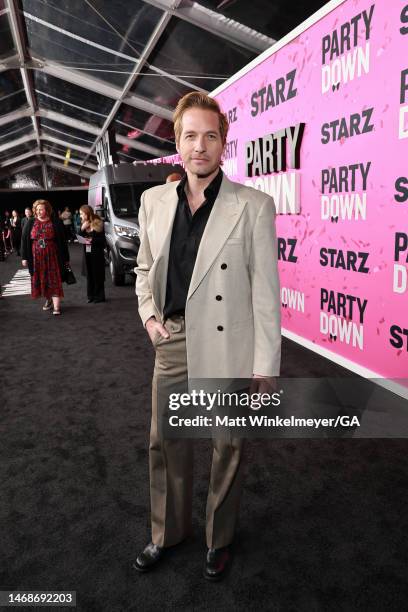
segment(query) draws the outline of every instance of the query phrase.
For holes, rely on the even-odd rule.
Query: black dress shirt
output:
[[[192,216],[185,190],[187,179],[187,174],[183,177],[177,188],[179,198],[174,220],[170,246],[167,278],[166,297],[164,309],[164,319],[176,314],[184,315],[188,291],[199,247],[204,231],[222,182],[223,174],[220,168],[217,175],[204,192],[205,200]]]

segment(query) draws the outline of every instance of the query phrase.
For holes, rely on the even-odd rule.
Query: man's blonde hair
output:
[[[191,108],[200,108],[205,110],[209,110],[216,113],[219,119],[219,130],[223,144],[227,143],[226,142],[229,126],[226,114],[222,112],[218,102],[214,99],[203,93],[197,92],[190,92],[180,99],[173,114],[174,128],[176,143],[177,145],[179,143],[182,131],[182,118],[184,113]]]

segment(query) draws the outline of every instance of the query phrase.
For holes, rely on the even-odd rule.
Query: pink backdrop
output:
[[[246,143],[299,123],[306,124],[300,150],[299,169],[291,169],[289,151],[286,173],[298,175],[298,210],[289,215],[278,203],[277,232],[282,246],[279,267],[282,290],[282,325],[285,330],[333,353],[332,358],[346,364],[341,358],[387,378],[408,378],[408,283],[404,284],[408,270],[408,3],[397,0],[345,0],[293,38],[275,50],[244,74],[233,77],[213,93],[231,119],[224,170],[231,179],[243,183],[256,179],[246,176]],[[373,127],[366,133],[349,135],[343,130],[340,139],[322,144],[322,125],[344,117],[349,129],[350,115],[359,113],[361,129],[369,110],[373,108],[367,124]],[[365,190],[360,170],[356,171],[355,185],[343,183],[322,194],[322,170],[335,169],[335,176],[339,179],[339,166],[362,165],[365,172],[370,161]],[[345,198],[347,186],[349,196],[359,197],[364,207],[350,207],[349,215],[339,213],[337,223],[321,215],[321,195]],[[341,250],[346,260],[348,250],[368,272],[319,265],[321,248]],[[254,93],[269,85],[269,108],[255,115]],[[320,308],[322,290],[337,305],[346,295],[347,310]],[[395,240],[398,232],[401,248],[398,261],[394,261]],[[398,264],[398,291],[393,290],[394,268]],[[283,94],[276,91],[276,81],[284,78]],[[271,172],[267,178],[276,181],[280,172]],[[398,178],[404,187],[398,192],[395,185]],[[291,255],[296,261],[290,262],[290,244],[295,245]],[[364,311],[361,322],[357,299]],[[402,80],[407,87],[401,100]],[[354,79],[349,76],[354,63]],[[257,96],[259,110],[262,96]],[[396,202],[395,195],[404,201]],[[352,301],[353,311],[347,307]],[[333,83],[340,86],[333,90]]]
[[[408,234],[408,200],[395,202],[395,181],[404,176],[408,188],[408,137],[399,138],[399,115],[408,103],[408,88],[404,103],[400,103],[401,74],[408,66],[408,34],[400,31],[408,22],[402,23],[405,2],[381,0],[375,2],[364,0],[343,3],[215,96],[226,111],[236,108],[232,113],[228,141],[238,140],[236,160],[224,165],[232,180],[246,182],[245,143],[303,121],[306,125],[300,152],[300,168],[294,171],[300,175],[300,214],[278,214],[277,236],[297,240],[294,252],[296,263],[280,260],[279,265],[283,302],[292,303],[282,308],[282,324],[284,328],[384,377],[408,377],[408,337],[402,333],[408,326],[408,289],[398,293],[393,290],[394,263],[408,271],[407,250],[399,252],[399,262],[394,261],[395,233]],[[321,217],[321,170],[364,163],[371,161],[367,178],[365,219],[354,208],[350,218],[338,219],[337,223]],[[349,124],[350,115],[373,107],[371,122],[373,131],[322,144],[322,124],[345,117]],[[274,105],[270,97],[268,111],[251,116],[251,95],[271,83],[273,96],[276,80],[295,69],[296,96]],[[321,247],[367,254],[366,265],[368,273],[319,265]],[[362,325],[355,298],[351,320],[349,310],[335,313],[324,308],[327,316],[321,315],[320,300],[322,288],[334,292],[334,301],[338,301],[337,293],[358,297],[362,306],[367,299]],[[324,74],[326,79],[329,65],[340,59],[333,68],[335,81],[340,75],[340,88],[322,93],[322,47],[335,29],[340,36],[330,40],[333,53],[330,63],[330,51],[326,52]],[[343,57],[343,66],[357,59],[354,79],[350,80],[338,71]],[[363,184],[361,174],[357,176],[354,192],[363,198]],[[346,39],[341,50],[341,32],[348,33],[347,21],[350,25],[350,51]],[[331,331],[337,331],[335,340],[326,329],[331,314]],[[391,326],[399,327],[397,342],[391,335]],[[358,73],[358,55],[365,61]],[[370,26],[366,33],[363,11]],[[405,272],[400,268],[399,289]],[[402,347],[391,346],[391,339]],[[404,128],[408,130],[408,111]],[[404,246],[404,236],[400,236],[400,245]],[[234,154],[235,144],[228,149]],[[374,4],[370,23],[370,9]]]

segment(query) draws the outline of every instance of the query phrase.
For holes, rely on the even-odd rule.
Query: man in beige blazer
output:
[[[221,172],[220,165],[228,130],[228,123],[217,102],[204,94],[192,92],[180,100],[173,116],[177,149],[185,165],[186,173],[182,180],[149,189],[142,196],[139,217],[141,243],[138,258],[136,289],[139,302],[139,313],[156,352],[152,391],[152,421],[150,437],[150,479],[152,540],[136,560],[134,567],[141,572],[151,570],[164,555],[166,549],[180,542],[189,535],[191,528],[193,439],[163,440],[159,434],[157,398],[158,382],[163,377],[179,383],[187,379],[253,378],[253,388],[261,392],[270,389],[271,379],[279,374],[281,337],[280,326],[280,305],[274,201],[262,192],[232,182]],[[206,513],[206,536],[208,549],[203,576],[210,580],[220,580],[228,564],[238,510],[243,470],[242,439],[213,439],[213,455]]]

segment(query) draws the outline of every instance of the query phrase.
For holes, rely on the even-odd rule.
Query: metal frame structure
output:
[[[19,109],[10,113],[7,114],[0,117],[0,127],[6,124],[11,122],[16,121],[22,118],[29,117],[33,114],[32,113],[31,109],[25,108],[21,109]]]
[[[9,159],[1,164],[0,169],[1,170],[6,167],[14,164],[19,162],[20,161],[27,159],[33,156],[41,155],[41,151],[38,149],[36,149],[19,155],[13,158]]]
[[[41,165],[42,173],[43,183],[45,190],[48,190],[48,180],[47,167],[45,162],[43,161]]]
[[[20,161],[29,158],[33,156],[42,156],[53,157],[65,161],[66,159],[64,156],[49,150],[43,151],[38,150],[40,149],[35,149],[35,150],[24,153],[13,158],[9,159],[2,164],[0,168],[0,172],[4,168],[19,162]],[[84,168],[85,170],[89,169],[90,170],[95,171],[99,168],[95,165],[88,161]],[[83,165],[82,160],[70,159],[70,164],[77,165],[82,167]],[[78,173],[78,170],[75,171]]]
[[[27,142],[27,140],[36,139],[37,141],[37,145],[39,145],[39,140],[37,137],[36,133],[34,131],[29,134],[18,138],[12,141],[10,141],[4,144],[0,145],[0,153],[14,147],[18,146]]]
[[[38,167],[38,161],[32,161],[25,164],[20,165],[13,169],[13,173],[22,172],[28,170],[34,167]],[[1,172],[2,169],[0,167],[0,178],[2,178],[5,176],[7,176],[8,172]]]
[[[20,66],[20,71],[25,91],[26,96],[31,112],[32,120],[38,147],[41,151],[40,132],[38,122],[35,116],[36,106],[36,100],[30,76],[25,65],[27,57],[27,52],[24,39],[23,28],[19,11],[17,0],[7,0],[9,10],[8,14],[11,31],[16,49],[17,49]]]
[[[47,164],[48,166],[70,173],[77,175],[78,175],[78,173],[74,168],[55,162],[52,161]],[[86,172],[82,172],[82,174],[85,178],[89,178],[93,174]]]
[[[161,18],[140,57],[135,65],[133,74],[130,76],[125,84],[120,97],[113,106],[102,128],[98,137],[95,141],[91,149],[91,153],[96,148],[97,144],[103,137],[103,136],[110,126],[116,115],[122,103],[125,99],[129,92],[142,68],[146,63],[149,56],[155,47],[161,35],[165,29],[170,19],[170,15],[168,13],[164,13]],[[177,5],[182,0],[176,0]],[[121,141],[117,138],[118,142]]]
[[[173,17],[183,20],[224,40],[256,53],[263,51],[273,44],[274,40],[233,20],[193,2],[186,3],[182,0],[142,0],[163,12],[161,17],[140,55],[136,51],[134,57],[87,39],[57,25],[21,10],[20,0],[7,0],[7,6],[0,14],[7,14],[14,43],[17,53],[0,61],[0,72],[18,68],[21,74],[28,105],[0,117],[0,126],[30,116],[34,127],[32,133],[0,145],[0,152],[24,143],[31,139],[35,140],[37,145],[34,151],[22,154],[0,164],[0,171],[32,156],[40,156],[45,188],[47,183],[46,165],[54,163],[50,158],[64,159],[64,157],[47,149],[44,140],[86,154],[83,160],[70,158],[71,172],[86,175],[88,170],[97,169],[92,160],[97,144],[113,123],[122,103],[168,121],[172,120],[173,109],[136,95],[131,90],[146,66],[154,73],[179,83],[193,90],[207,91],[183,78],[151,65],[148,61],[157,47],[163,33]],[[36,56],[25,42],[24,19],[30,19],[63,35],[129,61],[133,68],[123,87],[118,87],[81,71]],[[37,101],[36,92],[47,95],[62,103],[81,109],[74,104],[36,90],[33,84],[31,70],[37,70],[56,78],[104,96],[114,101],[111,109],[100,127],[39,106]],[[169,143],[168,151],[116,134],[116,142],[157,158],[171,153],[172,142],[143,130],[139,132]],[[79,144],[71,144],[64,136],[75,138],[75,134],[40,123],[41,119],[48,119],[61,125],[90,134],[89,147]],[[54,128],[56,135],[49,135]],[[68,171],[68,166],[62,166],[63,170]],[[117,35],[122,35],[111,26]]]
[[[172,116],[172,110],[130,93],[126,96],[122,98],[122,93],[123,89],[75,70],[66,68],[60,64],[53,62],[52,63],[34,56],[32,56],[32,61],[27,64],[28,68],[40,70],[44,73],[50,75],[93,92],[97,93],[114,100],[121,100],[122,102],[151,114],[153,114],[165,119],[171,120]]]
[[[142,0],[146,3],[164,11],[171,16],[174,16],[220,37],[230,42],[256,53],[262,52],[277,41],[264,35],[248,27],[200,5],[196,2],[188,2],[185,6],[179,7],[180,2],[176,4],[171,0]]]

